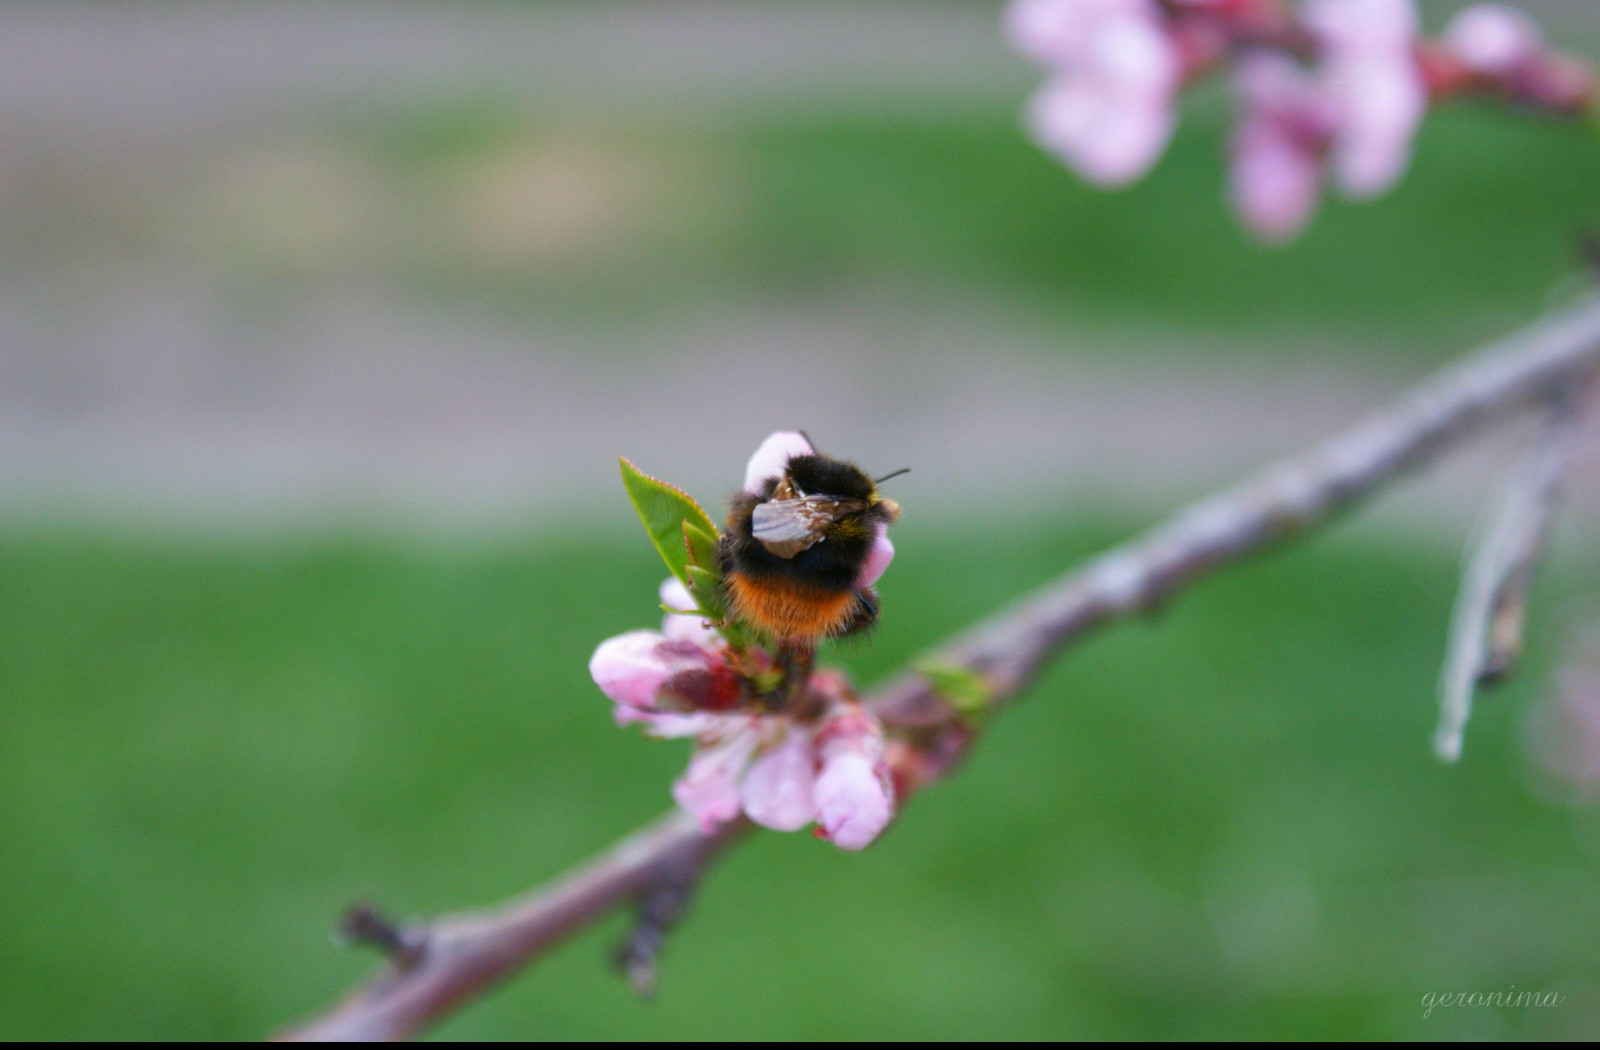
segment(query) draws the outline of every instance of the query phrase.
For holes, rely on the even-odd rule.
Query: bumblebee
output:
[[[821,639],[854,634],[871,626],[878,617],[878,596],[871,587],[857,583],[882,528],[898,520],[899,504],[879,496],[876,485],[902,471],[875,480],[852,464],[814,453],[791,456],[781,476],[767,478],[756,490],[743,492],[732,499],[719,551],[725,599],[733,613],[787,649],[812,650]]]

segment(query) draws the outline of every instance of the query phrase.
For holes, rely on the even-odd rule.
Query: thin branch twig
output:
[[[701,870],[716,853],[750,829],[748,822],[737,820],[706,836],[688,815],[674,811],[563,876],[491,911],[438,919],[400,933],[419,949],[355,992],[324,1017],[278,1037],[295,1041],[391,1041],[405,1038],[437,1022],[462,1003],[487,991],[576,932],[653,886],[662,870]]]
[[[1440,721],[1434,737],[1434,750],[1443,761],[1458,761],[1475,691],[1481,685],[1508,676],[1521,653],[1528,589],[1543,551],[1571,464],[1594,417],[1595,376],[1578,379],[1552,402],[1536,442],[1514,472],[1470,557],[1452,616],[1448,646],[1440,683]]]
[[[937,651],[927,663],[957,668],[980,677],[994,706],[1010,699],[1034,679],[1048,660],[1093,629],[1146,610],[1204,573],[1326,523],[1341,511],[1489,423],[1565,387],[1600,363],[1600,300],[1588,299],[1425,380],[1395,404],[1306,452],[1269,467],[1245,482],[1181,511],[1162,525],[1059,578]],[[282,1035],[287,1039],[399,1039],[418,1032],[526,966],[560,941],[651,886],[664,866],[697,871],[750,826],[741,820],[707,836],[682,814],[671,814],[549,885],[480,916],[440,919],[420,928],[422,948],[414,962],[395,966],[321,1018]],[[958,710],[942,698],[933,677],[910,670],[869,696],[868,703],[917,746],[898,748],[899,775],[912,789],[939,778],[964,751],[973,734]]]

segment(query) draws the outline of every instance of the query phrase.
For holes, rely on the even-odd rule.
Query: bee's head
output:
[[[863,501],[870,505],[864,513],[892,524],[899,516],[899,506],[895,501],[881,498],[872,477],[853,464],[818,454],[793,456],[787,463],[785,475],[795,488],[808,495],[822,495]]]
[[[875,487],[870,477],[852,464],[816,454],[794,456],[788,461],[785,472],[787,477],[798,490],[808,495],[823,495],[868,501],[875,495]]]

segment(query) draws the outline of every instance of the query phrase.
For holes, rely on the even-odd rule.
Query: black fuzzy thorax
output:
[[[730,503],[727,530],[719,546],[724,576],[735,570],[755,578],[790,577],[810,583],[820,589],[836,593],[850,592],[874,543],[877,523],[889,521],[889,516],[877,506],[875,487],[870,477],[854,465],[819,455],[806,455],[790,458],[786,474],[798,489],[808,495],[826,495],[870,502],[866,510],[842,516],[824,539],[788,560],[773,555],[753,537],[751,518],[754,508],[770,499],[780,479],[768,479],[758,493],[740,492]]]

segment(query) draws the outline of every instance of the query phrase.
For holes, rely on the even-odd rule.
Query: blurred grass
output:
[[[719,867],[669,950],[657,1001],[637,1004],[603,964],[620,922],[584,937],[443,1029],[460,1038],[1502,1037],[1600,1034],[1600,938],[1594,820],[1539,801],[1519,752],[1519,718],[1546,674],[1549,608],[1596,579],[1592,562],[1571,565],[1537,595],[1534,657],[1524,676],[1482,704],[1460,769],[1442,769],[1427,754],[1434,683],[1456,566],[1448,554],[1343,536],[1255,562],[1200,587],[1154,621],[1123,627],[1076,652],[1001,720],[959,777],[916,800],[898,827],[866,854],[846,855],[804,836],[761,835]],[[370,960],[330,945],[326,931],[341,906],[364,893],[412,915],[487,903],[555,873],[661,810],[684,748],[617,731],[584,670],[589,651],[605,635],[651,621],[660,569],[642,538],[601,532],[467,549],[369,538],[184,543],[85,531],[0,537],[0,829],[0,942],[6,958],[0,1034],[10,1038],[249,1038],[327,1004]],[[904,526],[878,637],[839,654],[870,681],[939,636],[1120,534],[1107,525],[1014,526],[1001,543],[988,531]],[[1571,995],[1559,1011],[1440,1010],[1422,1019],[1423,993],[1513,986]]]

